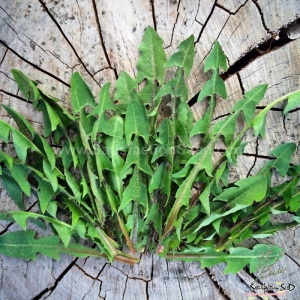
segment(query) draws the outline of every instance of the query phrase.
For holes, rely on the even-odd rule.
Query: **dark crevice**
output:
[[[208,23],[213,13],[217,3],[217,0],[215,0],[210,13],[209,14],[199,33],[197,40],[196,39],[195,44],[198,43],[204,30],[206,27],[206,26]]]
[[[241,77],[239,72],[236,73],[240,86],[243,96],[245,93],[245,89],[243,85]]]
[[[215,121],[224,117],[226,117],[230,115],[230,113],[225,113],[227,114],[220,115],[212,119],[212,121]]]
[[[281,108],[272,107],[270,110],[271,111],[281,111],[282,113],[283,109]],[[265,106],[256,106],[256,109],[261,110],[265,109],[267,107]]]
[[[202,26],[204,25],[199,21],[197,20],[197,16],[200,8],[200,4],[201,0],[199,0],[198,5],[197,11],[195,15],[196,17],[195,16],[195,21]]]
[[[45,3],[41,0],[39,0],[39,1],[43,8],[49,16],[53,22],[54,22],[58,29],[61,33],[62,35],[65,39],[73,51],[75,55],[86,71],[93,79],[97,84],[98,85],[100,84],[95,80],[90,72],[80,57],[75,48],[67,37],[63,30],[62,29],[57,21],[51,13],[49,9],[47,7]]]
[[[153,279],[154,263],[153,254],[152,257],[152,262],[151,267],[150,280],[146,282],[146,292],[147,300],[151,299],[148,297],[150,297],[149,294],[149,281],[150,283]]]
[[[199,93],[198,93],[189,100],[188,103],[189,107],[191,107],[198,102],[197,101],[200,91]]]
[[[228,14],[232,15],[235,14],[228,9],[218,3],[216,3],[216,7],[217,7],[227,12]]]
[[[122,297],[122,300],[124,299],[125,294],[127,287],[128,277],[127,277],[125,282],[125,286]]]
[[[282,122],[283,120],[283,127],[286,133],[288,132],[286,127],[285,118],[286,120],[286,115],[283,115]]]
[[[299,267],[300,267],[300,265],[293,257],[286,253],[284,254],[290,259]]]
[[[12,222],[8,224],[7,225],[0,233],[0,236],[7,232],[10,227],[16,223],[14,222]],[[25,211],[27,211],[27,212],[31,210],[39,201],[37,201],[39,200],[35,201],[32,205],[28,207]]]
[[[18,99],[22,101],[27,103],[31,103],[31,102],[26,100],[26,99],[14,94],[1,89],[0,88],[0,92],[1,92],[7,95]]]
[[[100,274],[101,275],[105,268],[108,263],[105,263],[101,269],[98,273],[96,277],[97,280],[101,281],[99,278]]]
[[[145,288],[146,296],[146,300],[149,300],[149,284],[150,283],[146,282],[146,290]]]
[[[152,15],[153,22],[153,26],[156,32],[157,28],[157,24],[156,20],[155,11],[154,0],[150,0]]]
[[[130,276],[124,272],[124,271],[113,265],[110,266],[110,267],[115,269],[119,271],[121,273],[126,277],[131,280],[139,280],[145,282],[149,282],[153,279],[146,280],[146,279],[134,276]]]
[[[35,64],[31,62],[24,58],[20,55],[14,50],[7,45],[3,40],[0,40],[0,44],[1,44],[11,51],[12,53],[28,64],[40,71],[44,73],[58,81],[69,87],[71,86],[69,84],[65,82],[61,79],[45,70],[41,68]]]
[[[59,276],[55,281],[53,285],[49,288],[47,288],[45,289],[36,296],[31,299],[33,300],[37,300],[42,298],[42,296],[49,292],[50,292],[49,296],[50,296],[57,286],[62,279],[72,268],[76,263],[78,259],[79,258],[77,258],[73,260]]]
[[[282,47],[293,41],[293,40],[288,37],[287,32],[289,27],[296,23],[300,21],[300,17],[294,21],[295,22],[290,23],[288,27],[282,27],[279,31],[278,39],[276,40],[271,37],[263,42],[259,45],[251,50],[246,54],[229,67],[227,71],[220,75],[224,81],[236,74],[241,85],[241,89],[243,89],[242,80],[241,76],[240,76],[239,72],[258,58]],[[197,101],[198,96],[200,92],[199,92],[188,101],[188,104],[191,108]],[[279,109],[272,108],[272,110],[277,110]],[[200,33],[202,34],[203,29]],[[260,106],[256,108],[261,108]],[[213,9],[211,13],[212,15]]]
[[[272,37],[266,40],[256,47],[251,50],[232,65],[229,68],[226,72],[221,75],[222,79],[225,80],[243,69],[253,61],[262,56],[280,48],[284,46],[293,41],[293,40],[288,37],[287,33],[287,29],[295,23],[300,21],[300,17],[298,19],[291,23],[287,28],[283,27],[279,30],[278,40],[273,39]]]
[[[92,0],[92,3],[95,16],[96,22],[97,22],[97,26],[99,34],[101,45],[103,49],[106,60],[109,66],[114,72],[115,78],[118,79],[118,75],[116,69],[112,67],[104,41],[103,34],[102,36],[102,31],[99,17],[97,9],[97,6],[95,0]]]
[[[275,158],[270,156],[264,155],[260,155],[257,153],[248,153],[244,152],[244,153],[240,155],[251,157],[260,158],[258,159],[263,159],[274,160]],[[224,149],[214,149],[214,152],[218,152],[223,153],[227,151]],[[193,150],[195,150],[199,151],[199,149],[193,148]]]
[[[98,275],[95,277],[94,277],[86,272],[86,271],[77,264],[75,264],[75,268],[76,267],[87,277],[95,281],[99,281],[101,280],[97,279]]]
[[[258,10],[261,17],[261,20],[264,28],[267,32],[271,34],[271,32],[267,26],[265,21],[263,13],[257,1],[258,0],[252,0],[253,4],[254,3]]]
[[[259,155],[258,156],[259,141],[257,137],[256,139],[256,145],[255,150],[254,161],[248,172],[246,177],[249,177],[252,171],[255,166],[257,159]]]
[[[214,42],[218,40],[220,35],[221,35],[222,32],[227,23],[230,18],[230,16],[229,14],[223,26],[220,30]],[[200,66],[203,62],[203,60],[204,62],[207,56],[208,56],[211,51],[213,47],[214,43],[211,46],[211,48],[206,54],[203,58],[201,62],[199,64]],[[226,60],[229,61],[225,53],[224,53],[226,57]]]
[[[233,12],[223,6],[218,3],[217,2],[216,6],[225,11],[231,15],[234,15],[238,13],[241,8],[245,6],[248,2],[248,0],[246,2],[239,7],[238,8],[237,10]]]
[[[181,287],[179,278],[177,278],[178,282],[178,286],[180,294],[182,300],[184,300],[184,298]]]
[[[93,77],[97,74],[105,70],[114,70],[110,67],[104,67],[106,68],[102,68],[94,73],[93,76]]]
[[[7,52],[8,52],[8,48],[6,48],[5,52],[0,63],[0,66],[2,64],[5,59]]]
[[[176,24],[178,20],[179,14],[179,8],[181,0],[178,1],[177,9],[177,13],[175,22],[174,22],[171,35],[171,39],[170,44],[166,47],[163,49],[167,49],[172,45],[173,41],[174,32]]]
[[[251,50],[232,65],[230,66],[228,70],[221,75],[222,79],[225,80],[232,76],[233,75],[239,72],[253,61],[262,56],[271,52],[271,51],[278,50],[278,48],[282,47],[293,41],[293,40],[288,37],[286,32],[286,28],[282,27],[279,33],[278,38],[277,40],[273,39],[272,37],[266,40]],[[297,22],[298,18],[295,22]]]
[[[223,289],[218,283],[218,282],[214,280],[212,274],[210,272],[209,268],[206,267],[205,270],[214,287],[217,289],[220,295],[223,299],[228,300],[233,300],[228,296],[226,295]]]
[[[2,71],[0,71],[1,75],[2,74],[9,79],[15,81],[14,79],[10,77],[5,73]]]

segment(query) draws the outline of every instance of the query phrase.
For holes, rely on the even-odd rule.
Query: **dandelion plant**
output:
[[[36,259],[37,252],[56,259],[63,253],[79,257],[95,256],[134,264],[139,261],[135,253],[158,253],[162,258],[201,262],[201,267],[227,262],[226,273],[235,273],[250,264],[250,272],[256,272],[258,265],[258,257],[268,252],[270,265],[282,254],[282,249],[274,245],[271,251],[267,245],[259,244],[252,249],[239,246],[245,239],[253,237],[266,237],[281,229],[297,225],[300,221],[300,208],[299,187],[300,165],[291,164],[291,158],[296,149],[296,143],[285,143],[269,151],[272,158],[254,175],[229,184],[230,170],[236,166],[246,144],[243,138],[245,133],[250,130],[256,136],[264,137],[267,112],[276,104],[285,100],[284,116],[300,104],[300,91],[296,91],[276,100],[257,113],[256,107],[264,97],[268,85],[261,84],[246,92],[224,119],[212,121],[217,101],[226,101],[227,93],[220,72],[227,70],[227,61],[219,43],[215,43],[205,61],[204,70],[211,76],[201,89],[197,101],[207,101],[207,108],[200,120],[195,120],[188,105],[188,90],[186,82],[193,66],[194,56],[194,37],[191,36],[180,44],[177,51],[168,59],[163,48],[163,42],[153,28],[149,27],[145,30],[139,50],[140,54],[137,64],[137,77],[133,78],[125,72],[120,73],[114,88],[108,82],[102,87],[97,102],[78,72],[73,73],[71,80],[71,110],[65,110],[58,100],[40,90],[36,82],[26,77],[20,70],[11,71],[25,99],[37,110],[42,112],[44,120],[44,132],[40,135],[20,113],[5,105],[0,104],[14,120],[17,128],[0,119],[0,137],[3,143],[14,143],[15,156],[0,150],[0,172],[3,186],[20,210],[1,212],[1,218],[18,224],[22,230],[6,233],[0,236],[0,252],[10,256],[26,259]],[[273,224],[270,219],[273,212],[288,212],[292,214],[294,221],[286,224]],[[29,196],[36,193],[39,208],[37,212],[26,211],[22,194]],[[47,225],[44,236],[36,237],[34,230],[28,228],[30,222]],[[217,161],[213,159],[216,142],[223,142],[225,150]],[[275,186],[270,184],[273,171],[285,178],[285,182]],[[195,154],[191,140],[196,135],[199,139],[199,148]],[[237,120],[242,115],[245,124],[241,131],[237,130]],[[165,82],[166,69],[174,77]],[[54,152],[53,145],[60,150]]]

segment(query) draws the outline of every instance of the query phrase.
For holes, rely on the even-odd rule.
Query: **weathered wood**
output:
[[[194,33],[196,51],[195,64],[188,82],[190,99],[198,93],[208,77],[203,71],[204,60],[211,49],[214,41],[218,39],[232,68],[225,81],[229,96],[226,101],[218,100],[215,120],[219,119],[227,113],[244,92],[261,83],[269,83],[269,89],[262,106],[283,95],[300,87],[300,54],[299,23],[289,24],[298,18],[300,9],[299,0],[252,0],[190,0],[182,1],[152,0],[148,1],[128,0],[116,1],[84,0],[18,0],[12,1],[0,0],[0,102],[6,104],[23,113],[40,134],[43,129],[41,114],[32,109],[31,104],[27,103],[19,91],[10,71],[13,67],[19,69],[31,78],[37,80],[44,91],[60,99],[65,107],[69,108],[70,91],[69,80],[73,71],[79,71],[91,88],[96,98],[103,83],[110,81],[113,85],[122,69],[134,77],[136,73],[136,62],[138,58],[138,46],[145,28],[149,25],[155,27],[164,41],[168,57],[183,39]],[[37,261],[24,261],[0,256],[0,299],[105,299],[243,299],[250,290],[249,286],[253,280],[246,269],[236,275],[224,276],[224,265],[202,270],[198,263],[186,263],[161,260],[156,256],[143,255],[141,263],[133,267],[116,262],[111,265],[103,260],[91,258],[84,260],[63,256],[59,262],[40,256]],[[274,110],[267,121],[267,137],[263,140],[254,138],[252,132],[247,133],[245,140],[249,142],[244,154],[239,159],[239,167],[232,171],[235,180],[254,174],[268,158],[270,149],[284,141],[299,141],[299,124],[300,114],[298,109],[283,119],[282,111]],[[299,281],[300,248],[298,227],[280,233],[263,241],[277,244],[285,249],[286,254],[281,263],[288,269],[281,274],[265,279],[266,283],[286,282],[295,283]],[[13,207],[6,193],[0,186],[0,210],[8,210]],[[197,120],[202,115],[206,105],[205,100],[191,108]],[[300,299],[300,287],[296,287],[295,291],[285,294],[285,299]],[[7,230],[14,230],[18,226],[0,222],[0,234]],[[0,107],[0,118],[13,123],[8,117],[5,110]],[[32,196],[25,206],[30,208],[37,200]],[[300,154],[299,149],[292,159],[295,163]],[[13,151],[12,145],[7,145],[4,151]],[[284,40],[285,32],[292,39]],[[224,149],[220,142],[215,149]],[[196,137],[193,141],[196,148],[198,142]],[[241,128],[243,120],[241,118],[238,127]],[[251,56],[244,56],[251,51]]]

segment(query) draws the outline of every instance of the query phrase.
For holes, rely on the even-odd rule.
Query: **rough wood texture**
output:
[[[152,25],[162,37],[168,55],[174,51],[180,42],[191,34],[195,35],[196,58],[194,67],[188,82],[190,99],[199,92],[207,77],[203,70],[203,62],[215,40],[219,40],[231,67],[225,76],[229,97],[227,101],[219,101],[215,119],[223,117],[245,91],[260,83],[269,83],[269,89],[263,105],[300,87],[300,67],[299,0],[252,0],[188,0],[184,1],[154,0],[145,1],[131,0],[86,0],[16,0],[12,1],[0,0],[0,101],[23,113],[38,131],[42,132],[42,116],[31,109],[31,105],[24,101],[10,72],[12,68],[20,69],[31,78],[39,81],[42,89],[60,99],[65,107],[69,108],[69,82],[72,72],[79,71],[97,96],[102,85],[108,81],[113,84],[123,69],[133,76],[137,73],[135,66],[138,56],[138,48],[145,26]],[[24,261],[0,256],[0,299],[107,299],[184,299],[256,299],[246,296],[253,279],[245,269],[237,275],[225,276],[222,272],[224,265],[202,270],[199,264],[165,261],[153,256],[142,256],[142,263],[133,267],[116,263],[112,265],[103,260],[89,258],[85,260],[63,256],[59,262],[39,256],[37,261]],[[247,134],[246,140],[250,142],[240,160],[240,167],[233,171],[233,178],[238,179],[256,172],[269,155],[269,149],[285,141],[299,141],[300,133],[299,124],[300,114],[299,109],[284,118],[279,107],[272,111],[267,124],[267,139],[253,139],[252,133]],[[286,254],[280,263],[287,268],[283,273],[265,279],[264,283],[273,284],[280,282],[297,284],[295,290],[283,296],[270,296],[270,299],[300,299],[299,272],[300,257],[299,230],[295,228],[280,233],[264,241],[285,248]],[[1,190],[0,201],[1,209],[8,209],[10,203],[5,191]],[[191,106],[196,118],[200,117],[205,106],[204,102]],[[0,222],[1,233],[14,229],[15,225]],[[31,198],[26,206],[35,210],[35,198]],[[0,109],[0,118],[9,120],[4,110]],[[294,159],[299,159],[299,147]]]

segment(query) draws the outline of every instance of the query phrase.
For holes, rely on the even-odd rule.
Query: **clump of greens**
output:
[[[268,89],[266,84],[260,85],[245,93],[225,118],[211,125],[216,103],[216,94],[226,100],[225,84],[219,74],[220,69],[227,70],[227,62],[218,41],[206,59],[204,72],[211,71],[211,76],[201,90],[197,101],[207,100],[207,111],[196,123],[187,103],[188,91],[185,81],[192,69],[194,57],[194,37],[191,36],[179,45],[179,50],[167,60],[162,40],[150,26],[145,32],[140,47],[140,57],[137,64],[138,73],[135,80],[123,71],[116,82],[114,94],[110,93],[110,82],[104,85],[96,102],[89,88],[77,72],[71,77],[71,113],[60,106],[59,101],[41,91],[36,83],[17,70],[11,71],[23,95],[44,117],[44,134],[40,136],[22,115],[6,105],[1,104],[18,125],[17,129],[0,119],[0,137],[4,143],[12,142],[16,152],[15,158],[0,150],[0,173],[4,187],[21,211],[2,212],[0,218],[17,222],[24,231],[9,232],[0,236],[0,252],[11,256],[34,260],[38,253],[57,259],[62,252],[78,257],[97,256],[135,264],[138,260],[133,254],[137,252],[158,252],[163,258],[200,261],[202,267],[227,262],[226,273],[236,273],[249,263],[251,272],[256,271],[261,254],[268,253],[270,265],[282,254],[282,248],[258,244],[252,250],[235,246],[247,238],[269,236],[278,230],[297,225],[300,221],[300,198],[299,187],[300,165],[291,165],[290,160],[297,147],[294,143],[287,143],[279,146],[270,153],[274,158],[266,163],[256,175],[228,184],[229,168],[237,164],[237,156],[244,152],[243,134],[251,128],[255,135],[265,136],[266,113],[277,103],[287,100],[284,115],[300,104],[300,90],[278,99],[255,115],[256,107]],[[36,238],[33,230],[27,230],[27,220],[39,220],[50,225],[55,235]],[[38,195],[40,214],[24,210],[23,194],[30,196],[33,191]],[[270,217],[273,212],[293,212],[294,222],[286,224],[271,224]],[[226,150],[217,162],[213,163],[214,146],[219,141],[223,142]],[[277,186],[271,186],[271,175],[274,170],[289,180]],[[190,138],[196,135],[201,137],[200,150],[194,155]],[[166,68],[177,68],[174,77],[165,83]],[[242,132],[237,132],[236,123],[240,115],[244,116],[245,124]],[[96,247],[90,249],[79,242],[84,239],[90,239]],[[53,144],[62,150],[57,154],[48,142],[50,137]],[[131,254],[123,252],[125,246],[130,248]]]

